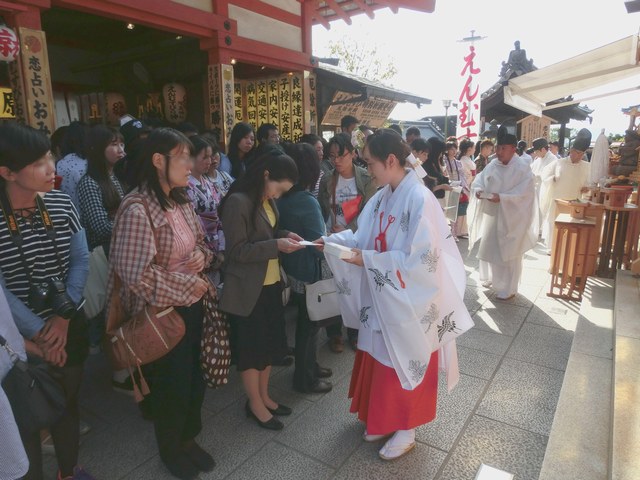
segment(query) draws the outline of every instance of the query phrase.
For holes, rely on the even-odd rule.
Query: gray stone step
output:
[[[554,418],[540,475],[540,480],[608,480],[611,422],[613,356],[613,320],[614,290],[613,281],[592,277],[588,279],[580,309],[580,313],[557,407]]]
[[[615,304],[614,313],[615,326],[614,351],[613,420],[611,436],[611,480],[636,480],[640,478],[640,279],[633,277],[629,271],[618,270],[616,280]]]

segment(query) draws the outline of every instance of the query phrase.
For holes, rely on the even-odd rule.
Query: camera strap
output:
[[[23,240],[19,225],[9,199],[4,189],[0,189],[0,205],[12,240],[17,249],[27,277],[31,284],[31,277],[27,262],[22,248],[23,244]],[[60,265],[62,266],[62,262],[56,241],[57,235],[52,221],[43,199],[39,194],[36,194],[36,204],[48,238],[50,239],[53,245],[56,256]]]

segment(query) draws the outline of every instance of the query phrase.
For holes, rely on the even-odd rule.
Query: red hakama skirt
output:
[[[438,376],[438,351],[432,354],[423,381],[413,390],[406,390],[402,388],[395,370],[382,364],[376,360],[367,352],[357,350],[349,390],[349,396],[352,400],[350,411],[358,414],[358,419],[365,423],[367,433],[373,435],[386,434],[401,430],[409,430],[432,421],[436,415]]]

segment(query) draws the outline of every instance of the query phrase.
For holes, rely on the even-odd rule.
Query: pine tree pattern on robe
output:
[[[351,289],[349,286],[349,281],[345,278],[340,281],[336,282],[337,291],[339,295],[347,295],[347,296],[351,295]]]
[[[410,219],[410,213],[411,212],[407,211],[402,213],[400,221],[400,226],[401,230],[403,233],[407,233],[409,229]]]
[[[436,271],[438,263],[439,257],[439,253],[434,249],[428,251],[421,255],[421,262],[427,266],[428,271],[432,273]]]
[[[438,338],[441,343],[445,334],[449,332],[455,332],[457,329],[455,320],[451,320],[451,318],[454,313],[454,311],[445,316],[442,321],[442,325],[438,325]]]
[[[410,360],[408,369],[411,374],[412,378],[416,383],[420,383],[426,372],[427,367],[427,363],[422,363],[417,360]]]
[[[377,269],[373,268],[367,269],[374,274],[374,281],[376,285],[378,291],[380,292],[385,285],[391,286],[394,290],[398,291],[398,289],[389,276],[389,270],[383,275],[381,271]]]
[[[432,303],[427,313],[421,318],[420,323],[424,325],[429,325],[425,331],[425,333],[429,332],[434,323],[438,320],[439,316],[439,310],[436,304]]]

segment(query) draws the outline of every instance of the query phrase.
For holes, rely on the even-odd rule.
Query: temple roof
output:
[[[404,8],[422,12],[430,13],[434,11],[435,5],[435,0],[402,0],[398,1],[376,0],[305,0],[314,2],[317,6],[314,11],[313,20],[313,24],[323,24],[328,30],[330,27],[329,22],[340,19],[351,25],[351,16],[363,13],[374,19],[374,11],[383,8],[390,8],[394,13],[398,12],[399,8]]]

